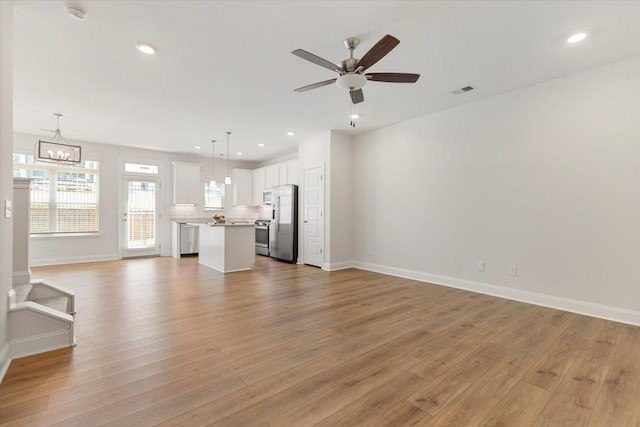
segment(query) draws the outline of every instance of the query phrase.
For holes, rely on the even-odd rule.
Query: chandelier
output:
[[[52,114],[56,116],[57,124],[54,136],[51,141],[47,141],[39,140],[35,146],[35,160],[39,162],[66,164],[74,165],[81,162],[81,147],[79,146],[68,144],[61,134],[59,121],[63,114],[57,113]]]

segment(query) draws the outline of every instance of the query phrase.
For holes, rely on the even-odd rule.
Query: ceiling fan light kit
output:
[[[353,51],[360,43],[358,38],[348,38],[343,42],[350,52],[350,57],[342,61],[339,66],[318,56],[301,49],[293,50],[292,54],[311,62],[338,73],[339,77],[294,89],[298,92],[302,92],[336,83],[341,89],[348,90],[353,104],[364,102],[364,96],[362,90],[368,80],[381,82],[404,83],[415,83],[421,75],[406,73],[373,73],[365,74],[366,70],[384,57],[400,43],[398,39],[390,35],[386,35],[377,43],[360,59],[354,58]]]
[[[349,73],[341,76],[337,78],[336,82],[337,86],[342,89],[351,91],[360,89],[366,85],[367,79],[364,75],[360,74],[353,73]]]

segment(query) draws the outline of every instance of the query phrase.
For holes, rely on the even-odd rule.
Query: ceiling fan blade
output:
[[[376,63],[385,56],[401,42],[394,37],[390,35],[386,35],[371,48],[360,60],[356,66],[361,67],[363,71],[370,67]]]
[[[352,100],[352,103],[355,104],[360,103],[364,101],[364,97],[362,89],[359,89],[354,91],[350,91],[350,95]]]
[[[334,78],[334,79],[327,80],[325,81],[319,82],[305,86],[295,89],[293,90],[297,92],[302,92],[321,87],[334,83],[337,79],[338,78]]]
[[[408,83],[414,83],[418,80],[420,76],[419,74],[405,73],[369,73],[364,75],[369,79],[367,80],[383,82]]]
[[[296,49],[291,53],[301,58],[336,72],[344,72],[343,68],[331,62],[317,56],[311,53],[301,49]]]

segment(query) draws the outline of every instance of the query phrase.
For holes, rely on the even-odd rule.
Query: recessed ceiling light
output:
[[[138,50],[146,54],[152,54],[156,53],[157,49],[152,45],[145,42],[139,42],[135,44],[135,45]]]
[[[353,119],[357,119],[359,118],[359,114],[355,113],[354,113],[350,115],[350,118]]]
[[[293,136],[295,133],[292,131],[288,131],[287,134],[289,136]]]
[[[567,41],[569,43],[575,43],[581,41],[587,37],[587,34],[585,33],[577,33],[568,38]]]
[[[237,155],[243,155],[243,153],[241,152],[237,152]]]
[[[196,149],[201,149],[201,146],[197,145],[193,147]]]
[[[266,145],[263,143],[259,143],[258,145],[259,147],[263,147]]]

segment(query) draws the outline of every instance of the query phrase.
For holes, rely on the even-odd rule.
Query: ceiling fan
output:
[[[364,99],[362,88],[368,81],[390,82],[397,83],[415,83],[421,75],[406,73],[365,73],[366,70],[385,56],[401,42],[391,35],[386,35],[377,43],[360,59],[353,58],[353,51],[359,44],[359,38],[348,38],[343,42],[350,52],[350,57],[342,61],[340,65],[335,64],[306,51],[301,49],[293,50],[292,54],[338,73],[340,77],[315,83],[295,89],[296,92],[302,92],[336,83],[341,88],[348,90],[353,104],[362,103]]]

